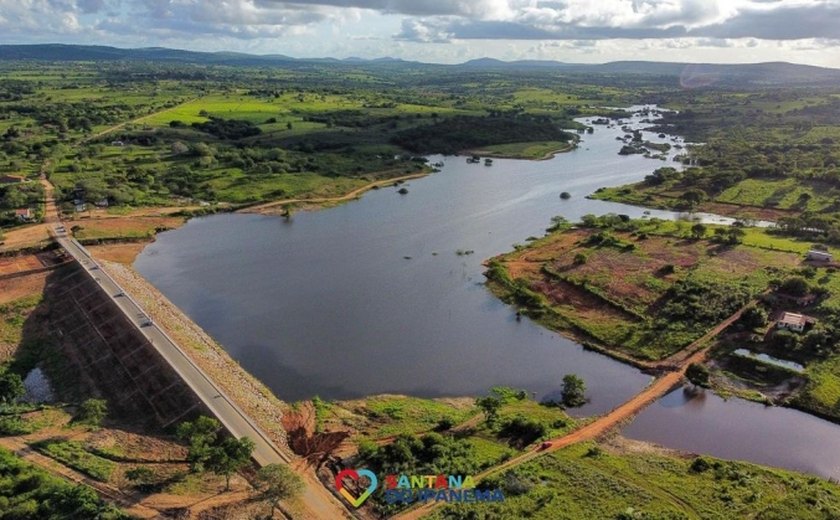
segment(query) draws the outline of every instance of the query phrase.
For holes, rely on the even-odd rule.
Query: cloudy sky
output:
[[[714,62],[792,61],[840,68],[840,0],[299,0],[292,2],[273,0],[0,0],[0,43],[37,43],[52,42],[112,45],[122,47],[162,46],[207,51],[227,50],[265,54],[285,54],[297,57],[375,57],[390,56],[422,61],[451,63],[486,56],[502,59],[552,59],[571,62],[601,62],[624,59]]]

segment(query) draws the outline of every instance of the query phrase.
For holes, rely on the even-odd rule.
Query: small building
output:
[[[807,325],[815,323],[815,319],[802,314],[789,312],[783,312],[779,319],[776,321],[776,329],[784,329],[796,332],[803,332]]]
[[[33,212],[28,208],[21,209],[16,209],[14,212],[16,218],[21,222],[27,222],[31,221],[34,217]]]
[[[26,181],[26,177],[17,175],[2,175],[0,178],[0,184],[14,184],[21,183]]]
[[[124,146],[124,142],[120,140],[115,140],[111,142],[112,147],[113,146],[122,147]]]
[[[806,256],[806,260],[822,262],[833,262],[833,255],[827,251],[815,250],[812,249],[807,252]]]
[[[74,209],[78,214],[87,210],[87,205],[84,203],[80,203],[82,204],[76,204]]]

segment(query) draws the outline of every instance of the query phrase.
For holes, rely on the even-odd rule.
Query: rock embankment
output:
[[[101,265],[124,289],[144,307],[152,319],[170,335],[185,351],[196,364],[247,414],[252,418],[275,443],[279,447],[288,453],[285,434],[281,422],[283,411],[287,405],[281,401],[266,387],[252,376],[227,354],[220,345],[147,281],[129,267],[114,262],[100,261]]]

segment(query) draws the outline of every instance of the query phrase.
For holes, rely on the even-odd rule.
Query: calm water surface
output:
[[[178,230],[161,234],[136,260],[136,268],[224,346],[231,355],[284,399],[354,397],[385,392],[432,396],[480,394],[493,385],[514,385],[544,396],[559,389],[563,374],[575,372],[587,379],[592,401],[583,413],[604,412],[638,391],[650,378],[637,370],[582,349],[579,345],[526,320],[516,322],[512,309],[498,301],[483,287],[482,260],[506,251],[531,235],[542,235],[553,214],[575,219],[587,213],[619,212],[642,217],[640,208],[585,199],[598,187],[638,180],[664,163],[639,156],[619,156],[621,130],[597,127],[595,134],[585,136],[579,149],[547,161],[494,160],[494,166],[472,165],[457,157],[432,157],[445,163],[441,172],[406,184],[410,193],[400,196],[393,187],[367,193],[361,201],[326,210],[296,214],[290,223],[278,217],[250,215],[221,215],[193,220]],[[561,191],[571,192],[571,200],[560,200]],[[456,250],[474,251],[471,255],[457,256]],[[653,213],[673,219],[669,211]],[[648,132],[646,139],[663,141]]]
[[[724,400],[710,392],[687,392],[682,388],[672,392],[643,411],[623,432],[626,437],[654,442],[673,448],[730,459],[745,460],[794,469],[840,480],[840,427],[811,415],[792,409],[773,407],[738,399]]]
[[[621,130],[597,126],[594,134],[584,136],[580,148],[547,161],[494,160],[494,166],[468,165],[462,157],[432,157],[446,164],[441,172],[406,184],[410,193],[402,196],[393,187],[367,193],[362,200],[326,210],[296,214],[290,222],[275,216],[223,215],[194,219],[180,229],[164,233],[139,256],[134,267],[222,344],[232,357],[284,399],[349,398],[385,392],[425,396],[478,395],[494,385],[509,385],[533,391],[540,397],[559,391],[563,374],[576,372],[586,380],[591,401],[580,414],[603,413],[638,392],[651,379],[637,370],[594,353],[525,319],[517,323],[512,309],[498,301],[483,286],[482,261],[544,232],[553,214],[574,220],[587,213],[618,212],[641,218],[643,209],[584,198],[599,187],[635,182],[666,163],[637,156],[619,156]],[[626,431],[631,436],[689,450],[771,463],[833,476],[840,464],[840,427],[790,410],[768,409],[739,401],[723,402],[707,395],[703,406],[681,401],[680,394],[672,394],[643,413]],[[672,212],[650,211],[653,217],[679,218]],[[561,191],[571,192],[571,200],[560,200]],[[471,250],[475,253],[459,257],[456,250]],[[645,139],[664,141],[646,132]]]

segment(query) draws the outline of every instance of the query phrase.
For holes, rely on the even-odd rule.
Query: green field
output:
[[[33,448],[54,459],[66,465],[99,481],[106,482],[110,479],[111,475],[117,467],[115,463],[87,451],[83,445],[74,441],[48,440],[33,444]]]
[[[473,150],[474,153],[484,156],[513,158],[538,160],[550,158],[556,153],[561,153],[573,149],[574,145],[568,143],[557,141],[549,141],[545,142],[515,143],[498,145],[487,147],[483,147],[477,150]]]
[[[53,476],[29,463],[22,461],[6,449],[0,449],[0,479],[4,483],[0,490],[0,513],[3,517],[24,520],[38,520],[48,518],[98,518],[104,520],[120,520],[130,518],[112,506],[105,504],[92,489],[85,486],[72,484],[63,479]]]
[[[469,504],[440,508],[428,518],[438,519],[503,518],[567,519],[571,520],[630,519],[815,519],[832,518],[840,515],[840,488],[823,480],[781,470],[773,470],[746,463],[723,461],[707,457],[699,460],[646,452],[625,452],[584,442],[529,462],[518,468],[490,478],[480,485],[490,489],[501,488],[505,495],[505,501],[497,504]]]
[[[27,69],[26,64],[11,63],[0,67],[0,127],[0,173],[24,174],[33,177],[43,170],[55,184],[62,211],[72,214],[77,200],[89,205],[106,200],[110,206],[190,206],[203,201],[245,205],[284,198],[336,197],[370,182],[428,170],[415,155],[453,152],[488,146],[493,155],[534,158],[570,148],[562,128],[579,129],[572,117],[598,111],[597,104],[615,104],[632,96],[618,87],[570,84],[558,89],[548,76],[539,80],[504,77],[473,85],[458,73],[453,76],[435,71],[393,73],[387,70],[321,70],[317,72],[277,69],[210,69],[186,65],[172,66],[85,64]]]

